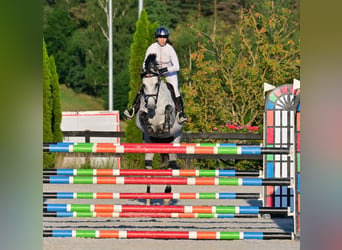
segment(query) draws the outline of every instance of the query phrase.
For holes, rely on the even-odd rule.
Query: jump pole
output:
[[[141,153],[182,154],[203,154],[222,155],[226,154],[235,155],[244,155],[277,154],[289,154],[290,152],[289,148],[274,148],[250,146],[235,146],[229,147],[213,146],[209,147],[201,146],[174,146],[170,145],[167,147],[162,147],[157,143],[151,145],[128,143],[124,145],[111,143],[77,143],[73,144],[43,144],[43,152],[66,152],[73,153],[71,152],[86,153]]]
[[[54,199],[260,199],[260,193],[227,193],[223,192],[219,193],[102,193],[80,192],[43,192],[43,198]]]
[[[172,169],[164,169],[160,170],[154,169],[43,169],[43,175],[51,175],[80,176],[89,176],[93,175],[106,176],[169,176],[176,177],[183,176],[206,177],[224,177],[245,176],[262,177],[262,171],[243,171],[230,169],[222,170],[206,170],[182,169],[178,170]]]
[[[200,218],[208,219],[215,218],[257,218],[260,216],[257,214],[227,214],[205,213],[166,213],[160,212],[152,213],[120,212],[116,212],[110,213],[112,212],[58,212],[52,211],[54,212],[43,212],[43,217],[72,217],[76,218],[83,217],[92,217],[115,218]]]
[[[259,240],[264,240],[281,239],[286,240],[293,239],[293,233],[271,232],[226,232],[204,231],[134,231],[100,230],[43,230],[43,237],[62,237],[85,238],[105,238],[126,239],[130,238],[141,239],[182,239],[215,240],[242,240],[246,239]]]
[[[54,184],[142,184],[149,185],[147,184],[156,185],[209,185],[214,186],[218,185],[233,186],[278,186],[287,186],[291,185],[291,178],[231,178],[197,177],[188,177],[190,178],[182,177],[120,177],[86,176],[43,176],[43,183]]]
[[[235,214],[278,214],[285,215],[289,213],[289,208],[281,208],[249,206],[185,206],[173,205],[169,206],[163,205],[123,205],[101,204],[43,204],[43,211],[46,212],[111,212],[109,213],[118,212],[125,212],[160,213],[160,212],[167,213],[202,213]]]

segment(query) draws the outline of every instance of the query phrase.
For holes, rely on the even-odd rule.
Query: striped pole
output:
[[[110,143],[108,144],[112,144],[120,146],[129,146],[133,145],[138,147],[142,146],[143,147],[153,147],[157,145],[157,146],[162,147],[171,147],[169,146],[176,147],[184,147],[188,146],[203,147],[229,147],[244,146],[257,147],[261,147],[262,144],[248,144],[226,143]],[[76,142],[58,142],[56,143],[43,143],[43,147],[48,147],[51,145],[55,145],[63,147],[67,147],[71,145],[79,145],[88,144],[90,143]]]
[[[260,216],[256,214],[246,215],[248,214],[228,214],[194,213],[145,213],[119,212],[121,213],[116,212],[110,213],[112,212],[62,212],[56,211],[58,212],[52,211],[54,212],[43,212],[43,217],[89,217],[122,218],[203,218],[207,219],[214,218],[255,218]]]
[[[135,184],[168,185],[218,185],[241,186],[276,186],[288,186],[292,183],[290,178],[265,178],[267,179],[259,178],[214,178],[206,177],[200,178],[191,177],[187,178],[177,177],[119,177],[75,176],[43,176],[43,183],[56,184]]]
[[[244,155],[277,154],[289,154],[289,148],[267,148],[252,146],[233,146],[229,147],[225,146],[176,146],[170,145],[161,147],[158,143],[146,145],[147,144],[141,144],[129,143],[125,144],[103,143],[78,143],[72,144],[59,143],[55,144],[43,144],[43,152],[68,152],[91,153],[152,153],[171,154],[169,153],[178,154],[223,154]]]
[[[54,199],[260,199],[260,193],[227,193],[223,192],[219,193],[102,193],[80,192],[43,192],[43,198]]]
[[[143,239],[188,239],[211,240],[241,240],[245,239],[264,240],[280,239],[287,240],[293,239],[292,233],[274,232],[225,232],[203,231],[129,231],[107,230],[43,230],[43,237],[57,237],[92,238],[107,238],[126,239],[130,238]]]
[[[239,176],[262,177],[262,171],[242,171],[230,169],[222,170],[205,170],[183,169],[179,170],[169,169],[158,170],[150,169],[43,169],[43,175],[54,175],[77,176],[91,176],[95,175],[102,176],[170,176],[174,177],[183,176],[206,177],[232,177]]]
[[[101,204],[43,204],[43,211],[48,212],[111,212],[109,213],[118,212],[131,212],[154,213],[154,212],[161,213],[159,212],[168,213],[202,213],[235,214],[288,214],[288,208],[282,208],[247,206],[180,206],[174,205],[170,206],[162,205],[123,205]]]

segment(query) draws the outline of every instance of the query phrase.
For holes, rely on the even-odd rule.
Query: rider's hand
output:
[[[167,71],[168,73],[168,71],[167,67],[165,67],[160,69],[159,70],[160,75],[161,74],[165,74]]]

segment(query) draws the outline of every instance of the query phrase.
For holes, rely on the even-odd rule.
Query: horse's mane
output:
[[[158,65],[157,61],[156,60],[156,54],[152,53],[154,54],[149,54],[146,59],[144,65],[144,69],[141,75],[141,77],[143,77],[149,74],[157,76],[159,76]]]

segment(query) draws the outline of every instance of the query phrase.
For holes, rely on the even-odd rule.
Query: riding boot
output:
[[[135,114],[136,114],[140,107],[140,100],[143,92],[142,89],[140,89],[137,94],[131,107],[131,108],[125,110],[124,113],[130,121],[131,118],[132,119]]]
[[[176,96],[176,101],[178,105],[175,106],[179,106],[180,111],[179,112],[179,122],[182,123],[183,123],[188,120],[188,119],[184,111],[184,107],[183,100],[181,96],[177,97]]]
[[[171,96],[175,104],[175,107],[177,111],[179,114],[179,122],[182,123],[186,121],[188,119],[185,114],[184,109],[183,101],[181,96],[180,96],[176,98],[174,89],[172,85],[173,84],[167,83],[166,84],[171,94]]]

